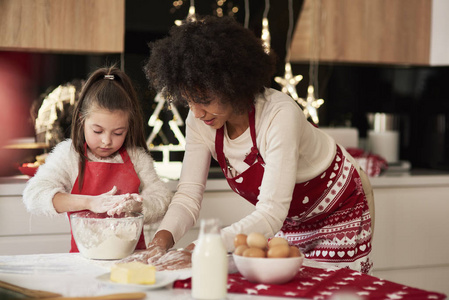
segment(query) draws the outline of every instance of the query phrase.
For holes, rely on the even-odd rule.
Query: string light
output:
[[[270,4],[269,0],[265,0],[265,8],[262,21],[262,29],[261,40],[262,38],[264,48],[266,53],[269,53],[271,49],[271,37],[269,29],[268,14],[270,8]]]
[[[315,124],[319,124],[318,109],[324,102],[324,99],[317,99],[316,92],[314,91],[318,89],[318,71],[319,49],[319,41],[317,44],[317,39],[320,35],[316,27],[320,27],[320,21],[316,15],[317,13],[319,18],[321,0],[312,1],[312,7],[311,34],[310,53],[309,78],[309,84],[307,92],[307,99],[300,98],[298,102],[303,106],[303,110],[306,116],[306,117],[310,117]]]
[[[245,0],[244,5],[245,3],[245,15],[244,26],[245,28],[249,28],[250,9],[249,6],[249,0]]]
[[[285,69],[284,77],[275,77],[275,81],[282,87],[282,92],[289,94],[297,102],[299,98],[296,89],[296,85],[302,80],[303,76],[299,75],[294,76],[292,72],[290,61],[290,53],[291,37],[293,29],[293,13],[292,0],[289,0],[289,26],[287,34],[286,45]]]
[[[190,0],[190,5],[188,14],[186,18],[187,21],[196,21],[196,14],[195,9],[194,0]],[[181,25],[183,21],[181,20],[175,20],[174,24],[175,23],[178,27],[179,26]],[[181,4],[182,6],[182,1]]]

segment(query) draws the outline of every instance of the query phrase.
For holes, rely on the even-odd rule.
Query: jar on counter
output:
[[[201,220],[199,238],[192,255],[192,297],[195,299],[225,299],[227,295],[227,285],[228,265],[227,252],[221,237],[220,232],[219,223],[217,219],[207,219]]]

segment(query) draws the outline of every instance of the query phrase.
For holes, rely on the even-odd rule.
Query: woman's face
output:
[[[84,133],[87,145],[93,154],[98,157],[104,158],[112,155],[118,151],[123,145],[128,129],[128,113],[121,110],[110,111],[106,109],[94,108],[88,115],[85,121],[84,129]]]
[[[202,104],[193,102],[189,102],[189,107],[192,112],[196,118],[201,120],[207,125],[215,129],[221,128],[226,122],[231,121],[236,117],[232,107],[229,103],[225,104],[220,103],[218,99],[215,99],[207,104]]]

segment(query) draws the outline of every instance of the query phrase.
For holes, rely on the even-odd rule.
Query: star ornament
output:
[[[299,104],[303,107],[303,111],[307,119],[309,116],[315,124],[319,123],[318,113],[317,111],[320,106],[324,103],[324,99],[316,99],[315,96],[314,91],[314,87],[311,85],[308,86],[308,91],[306,101],[302,98],[298,98],[297,100]]]
[[[296,85],[302,80],[303,76],[299,75],[293,76],[290,62],[286,62],[285,67],[285,72],[284,77],[275,77],[275,81],[282,87],[282,92],[289,94],[296,102],[299,98],[296,89]]]

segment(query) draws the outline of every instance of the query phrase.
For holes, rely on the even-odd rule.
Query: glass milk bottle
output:
[[[225,299],[227,294],[227,286],[228,264],[227,253],[221,237],[217,219],[201,220],[199,238],[192,255],[192,297],[195,299]]]

